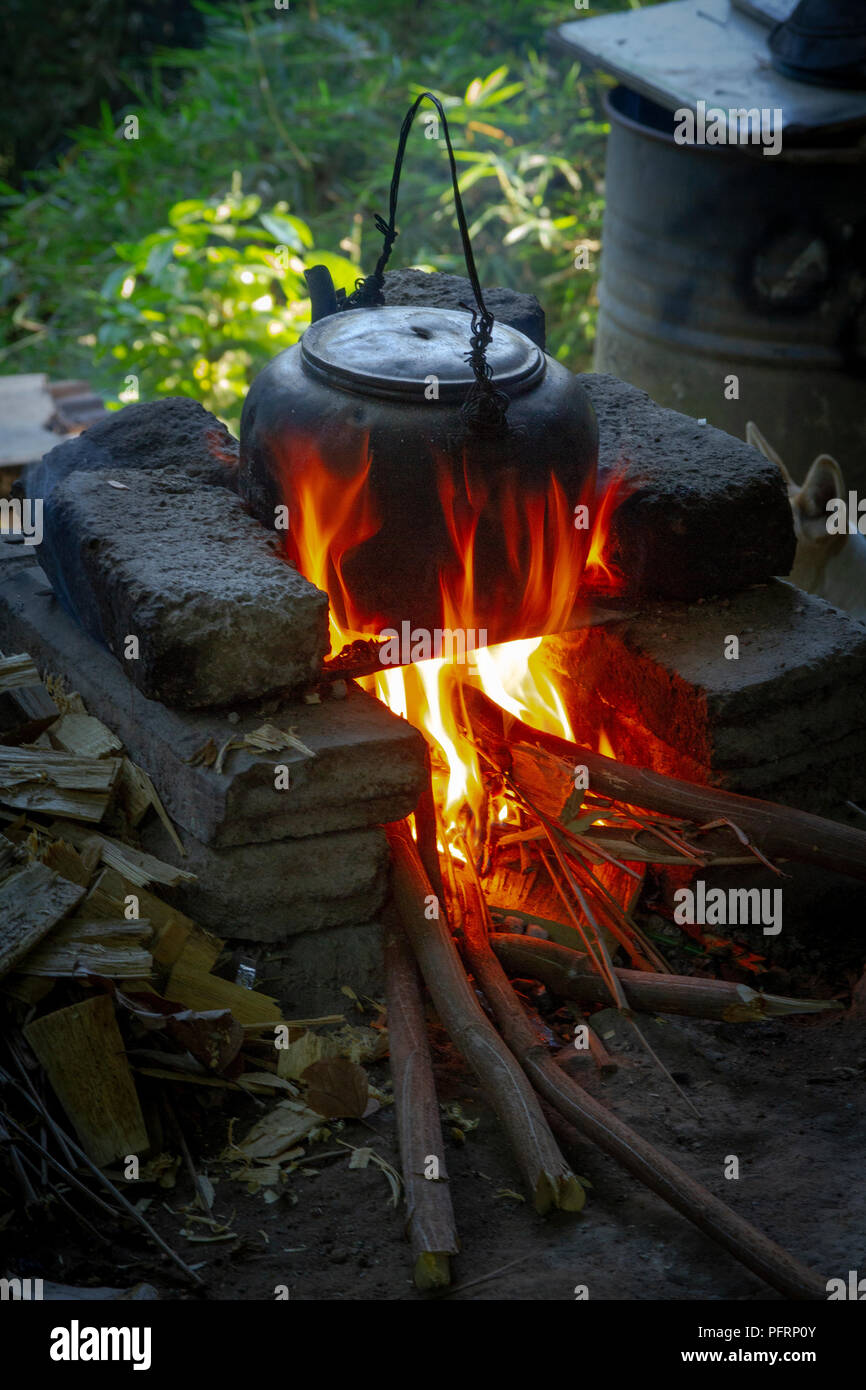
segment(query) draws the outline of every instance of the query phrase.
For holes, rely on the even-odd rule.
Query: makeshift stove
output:
[[[219,424],[189,400],[130,407],[53,452],[27,482],[34,495],[52,494],[40,558],[75,625],[51,595],[29,547],[5,545],[0,635],[4,651],[28,650],[40,666],[65,677],[149,774],[185,841],[185,868],[197,877],[170,890],[182,908],[235,938],[286,943],[289,979],[305,947],[310,962],[295,977],[299,1003],[316,1006],[340,984],[338,963],[373,985],[379,965],[375,922],[386,892],[387,852],[380,826],[414,811],[431,757],[441,817],[476,846],[500,844],[527,863],[525,815],[474,747],[464,692],[480,693],[536,729],[667,775],[837,816],[864,794],[866,632],[830,606],[773,578],[790,567],[793,544],[788,503],[774,467],[743,443],[669,410],[613,377],[580,378],[599,424],[599,499],[580,545],[588,566],[578,591],[569,568],[575,515],[552,494],[544,545],[511,555],[512,571],[497,576],[505,626],[534,635],[490,647],[480,637],[492,614],[475,615],[471,585],[479,570],[471,531],[453,526],[455,553],[466,561],[443,574],[441,632],[456,650],[428,661],[437,635],[413,619],[412,593],[383,646],[370,641],[387,623],[361,620],[346,576],[358,515],[369,526],[362,495],[367,457],[359,452],[353,484],[339,492],[326,469],[306,471],[291,510],[302,523],[286,534],[256,524],[237,497],[237,447]],[[246,741],[267,722],[286,731],[287,788],[274,786],[275,752]],[[796,941],[795,920],[806,899],[798,891],[782,936],[759,942],[771,954]],[[532,913],[525,874],[511,875],[503,906]],[[142,829],[146,849],[170,859],[172,844],[160,822]],[[747,886],[768,881],[745,863],[715,871]],[[417,272],[411,290],[443,305],[443,285]],[[536,919],[562,915],[552,886],[534,900]],[[513,295],[512,314],[525,322],[532,306]],[[287,535],[302,576],[281,558]],[[469,288],[458,280],[448,288],[455,304]],[[598,844],[617,838],[602,824]],[[668,891],[680,881],[667,866]],[[405,296],[406,272],[393,277]]]
[[[259,943],[282,1007],[308,1015],[333,1008],[345,987],[379,997],[387,985],[391,1061],[419,1287],[442,1285],[456,1244],[447,1187],[419,1176],[442,1145],[412,948],[443,1024],[475,1070],[504,1125],[537,1211],[581,1209],[585,1192],[560,1153],[535,1092],[771,1284],[793,1297],[821,1297],[822,1284],[586,1094],[540,1041],[498,962],[581,1004],[738,1020],[833,1007],[828,1001],[762,995],[738,981],[674,976],[663,952],[676,949],[676,931],[651,936],[633,911],[642,892],[698,942],[746,967],[771,954],[792,964],[807,895],[798,881],[781,891],[779,864],[796,864],[825,894],[866,878],[866,835],[843,822],[864,789],[866,627],[777,579],[793,561],[793,525],[781,474],[761,454],[718,430],[665,409],[611,376],[572,378],[509,320],[509,310],[542,337],[538,305],[505,301],[494,327],[467,249],[469,281],[385,274],[388,237],[371,292],[343,311],[320,279],[310,286],[318,317],[303,344],[265,370],[247,397],[240,450],[220,424],[189,400],[130,406],[49,454],[23,486],[46,503],[39,567],[23,546],[6,547],[0,579],[0,645],[66,682],[120,742],[83,751],[86,726],[50,722],[49,745],[0,750],[6,823],[19,836],[54,830],[81,855],[99,853],[106,868],[83,901],[120,907],[132,867],[180,916],[151,901],[167,998],[196,1009],[189,951],[208,954],[192,920],[241,942]],[[497,1034],[468,983],[454,937],[500,1028]],[[704,911],[712,897],[751,912],[744,922]],[[142,853],[122,853],[117,818],[138,834]],[[253,1024],[268,1022],[274,1001],[252,993]],[[215,1008],[236,985],[211,978]],[[470,326],[465,361],[453,349]],[[385,374],[363,365],[370,350]]]

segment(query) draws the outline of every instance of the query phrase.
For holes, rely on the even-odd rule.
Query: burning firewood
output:
[[[826,1011],[840,1007],[836,1000],[796,999],[762,993],[740,983],[616,968],[615,973],[625,992],[629,1005],[638,1011],[650,1013],[658,1012],[728,1022],[752,1022],[767,1018]],[[605,982],[578,953],[554,942],[501,933],[490,936],[490,944],[500,961],[510,973],[539,980],[561,997],[585,1004],[609,1003],[609,993]]]
[[[464,949],[470,966],[489,1003],[504,1038],[538,1092],[570,1122],[744,1264],[789,1298],[823,1300],[826,1296],[826,1283],[725,1205],[587,1093],[567,1075],[541,1045],[493,951],[485,928],[483,903],[468,900],[463,919]]]
[[[441,1021],[489,1095],[518,1160],[536,1208],[542,1214],[554,1207],[576,1212],[584,1206],[585,1192],[561,1155],[533,1091],[516,1062],[481,1009],[464,972],[445,919],[444,904],[438,903],[405,823],[387,827],[393,857],[392,888],[397,909]]]
[[[553,734],[543,733],[500,708],[480,690],[466,686],[464,690],[464,707],[476,740],[504,773],[511,769],[515,749],[541,749],[547,756],[546,776],[556,772],[560,808],[573,785],[576,766],[587,767],[592,790],[629,807],[638,807],[691,821],[696,828],[711,823],[715,829],[727,823],[736,842],[744,843],[738,831],[763,855],[811,863],[860,879],[866,879],[866,832],[796,809],[677,779],[617,761]]]

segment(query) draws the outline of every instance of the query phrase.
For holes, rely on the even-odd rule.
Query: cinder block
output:
[[[141,838],[144,849],[196,875],[196,882],[161,890],[162,895],[190,916],[221,935],[253,941],[282,941],[301,933],[316,933],[323,928],[369,921],[377,914],[385,899],[389,858],[387,840],[382,829],[359,830],[220,849],[206,846],[189,835],[182,836],[186,856],[180,856],[161,823],[155,817],[142,829]]]
[[[613,514],[611,554],[625,576],[628,594],[688,600],[732,593],[755,583],[790,572],[796,547],[790,507],[780,471],[755,449],[723,431],[656,404],[648,394],[610,375],[586,374],[579,377],[595,408],[599,429],[599,468],[602,481],[620,473],[629,492]]]
[[[83,631],[60,606],[39,566],[32,565],[9,574],[0,569],[0,651],[28,651],[41,671],[64,676],[69,688],[80,692],[90,712],[104,721],[119,736],[131,757],[149,772],[170,815],[181,828],[205,843],[220,847],[374,826],[412,813],[426,780],[426,744],[418,730],[389,711],[382,703],[351,684],[344,700],[326,699],[320,704],[286,702],[265,712],[259,705],[239,707],[237,722],[230,722],[224,713],[172,709],[135,691],[118,662]],[[208,744],[218,747],[259,727],[265,720],[290,729],[317,755],[313,759],[294,751],[266,755],[242,748],[229,753],[221,774],[194,759]],[[275,789],[274,764],[289,766],[290,789]]]
[[[75,473],[56,485],[44,504],[44,541],[38,556],[64,606],[123,663],[128,677],[146,696],[188,708],[217,706],[304,686],[317,678],[328,647],[328,599],[279,555],[277,537],[252,518],[232,491],[195,482],[180,472],[116,470],[108,480],[104,472]],[[129,637],[137,639],[137,654],[129,659]]]
[[[862,795],[866,779],[866,627],[816,597],[777,580],[713,604],[651,603],[635,618],[544,639],[545,661],[558,676],[577,737],[595,742],[602,727],[619,757],[669,774],[722,785],[745,794],[798,803],[817,811]],[[738,638],[738,659],[725,658],[727,638]]]
[[[280,1001],[285,1017],[306,1017],[348,1012],[352,1005],[342,990],[346,985],[359,996],[384,1002],[383,928],[377,921],[355,925],[334,927],[292,936],[278,951],[270,952],[262,960],[262,988]]]
[[[197,402],[187,397],[170,397],[158,401],[131,404],[92,425],[81,435],[56,446],[26,472],[18,487],[25,496],[47,499],[54,486],[74,472],[113,472],[120,469],[180,471],[200,482],[236,488],[239,444],[220,421]]]

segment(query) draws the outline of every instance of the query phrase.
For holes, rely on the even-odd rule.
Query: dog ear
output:
[[[805,518],[827,518],[827,504],[834,498],[846,499],[847,495],[842,471],[838,463],[830,455],[822,454],[815,459],[810,467],[798,497],[798,504]]]
[[[790,488],[796,488],[795,484],[779,455],[767,441],[758,427],[753,421],[748,421],[746,427],[746,442],[756,448],[770,461],[776,464],[782,473],[786,486]]]

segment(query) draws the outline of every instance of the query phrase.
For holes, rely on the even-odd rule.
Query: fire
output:
[[[443,459],[436,469],[438,499],[451,553],[438,574],[442,624],[446,634],[473,629],[483,640],[488,630],[541,634],[565,630],[576,603],[585,558],[609,589],[617,577],[603,557],[618,486],[609,486],[593,509],[593,531],[578,533],[573,509],[560,483],[553,476],[544,495],[521,496],[518,478],[505,472],[491,485],[485,478],[471,477],[466,464],[458,483]],[[359,683],[423,732],[431,748],[435,796],[446,832],[482,823],[488,814],[506,820],[512,812],[500,792],[490,804],[481,764],[460,723],[460,692],[465,683],[477,685],[501,707],[543,731],[574,738],[563,701],[541,657],[542,634],[479,645],[461,660],[438,657],[383,669]],[[291,517],[286,552],[303,574],[330,596],[332,653],[360,636],[381,635],[385,624],[381,614],[371,610],[369,595],[353,590],[348,573],[353,553],[378,534],[383,524],[371,482],[372,457],[367,449],[352,472],[330,467],[312,445],[299,451],[295,443],[284,489]],[[485,549],[490,545],[491,517],[496,527],[497,553],[505,559],[500,567],[484,563]]]
[[[590,543],[585,570],[587,585],[596,590],[617,591],[621,586],[622,578],[610,556],[611,544],[611,525],[614,513],[630,490],[622,471],[615,471],[601,491]]]

